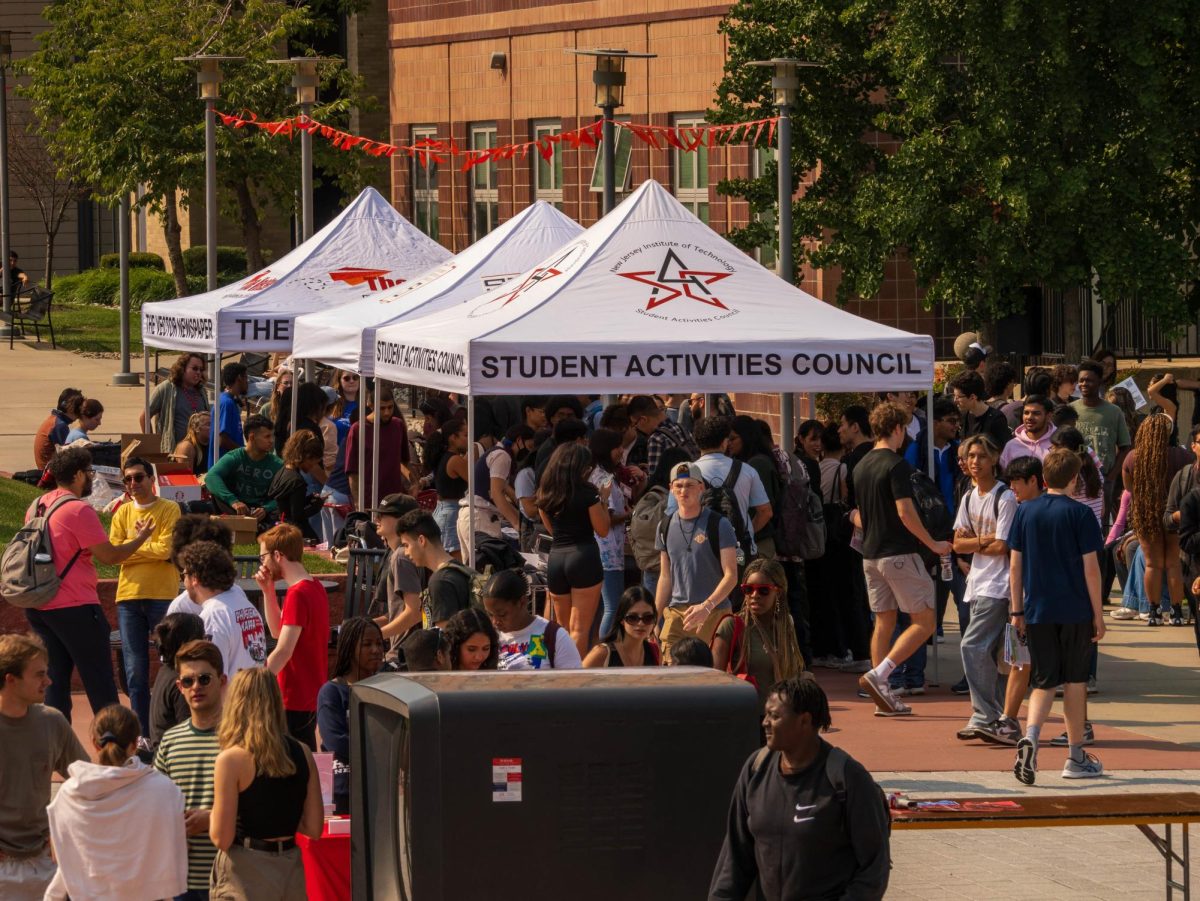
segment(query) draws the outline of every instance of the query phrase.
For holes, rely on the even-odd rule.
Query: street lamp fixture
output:
[[[595,61],[592,79],[595,87],[595,103],[602,111],[602,157],[604,184],[603,191],[603,214],[609,213],[615,205],[615,143],[613,117],[615,109],[624,105],[624,90],[627,82],[626,61],[630,59],[655,59],[656,54],[631,52],[620,49],[595,49],[589,50],[567,49],[568,54],[593,57]]]
[[[791,112],[795,105],[799,90],[798,68],[822,67],[821,63],[789,58],[775,58],[768,60],[749,61],[745,65],[772,70],[771,85],[774,104],[778,111],[779,120],[777,128],[778,144],[777,168],[778,236],[777,272],[779,276],[790,284],[794,284],[792,205],[793,190],[791,160]],[[794,437],[794,405],[789,395],[780,395],[781,445],[789,447]]]
[[[327,58],[303,56],[268,62],[278,65],[290,65],[295,67],[291,83],[296,92],[296,101],[302,116],[311,119],[312,109],[316,102],[320,78],[319,67],[324,64],[337,61]],[[304,129],[301,133],[301,242],[309,240],[313,232],[312,135]]]

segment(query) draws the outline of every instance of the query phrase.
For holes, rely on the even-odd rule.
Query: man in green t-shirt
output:
[[[222,708],[222,694],[226,682],[221,651],[210,641],[196,640],[184,644],[175,656],[179,688],[191,712],[190,719],[166,731],[158,747],[154,766],[178,785],[185,797],[185,826],[188,850],[187,893],[181,897],[189,901],[199,901],[208,897],[211,870],[217,851],[209,836],[209,820],[214,798],[214,763],[220,751],[217,734]]]
[[[1106,483],[1113,482],[1112,474],[1118,470],[1132,443],[1127,424],[1122,411],[1115,405],[1104,400],[1101,395],[1102,369],[1099,363],[1086,361],[1079,365],[1078,384],[1081,398],[1070,405],[1078,414],[1077,427],[1098,456],[1102,464]]]
[[[275,475],[283,466],[282,460],[274,453],[274,437],[271,421],[259,414],[248,417],[244,426],[245,448],[228,452],[211,468],[205,479],[205,485],[222,512],[230,512],[245,516],[253,516],[261,521],[274,519],[277,508],[276,502],[267,498],[268,490]]]

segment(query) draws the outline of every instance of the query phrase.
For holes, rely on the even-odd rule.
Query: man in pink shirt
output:
[[[1007,469],[1008,464],[1019,457],[1032,456],[1041,461],[1050,450],[1052,437],[1057,430],[1049,415],[1049,401],[1042,395],[1029,395],[1024,399],[1022,407],[1022,424],[1015,429],[1012,439],[1003,447],[999,462],[1002,471]]]
[[[61,580],[58,594],[41,608],[25,610],[29,624],[47,647],[51,684],[46,693],[46,703],[60,711],[70,722],[71,712],[71,676],[77,668],[94,713],[118,700],[110,650],[111,626],[100,607],[94,560],[107,564],[122,564],[149,538],[155,526],[151,520],[137,520],[134,539],[119,545],[112,545],[96,512],[83,498],[91,494],[94,476],[90,453],[84,448],[71,448],[56,453],[47,467],[57,487],[35,501],[27,512],[26,521],[47,511],[59,498],[72,497],[52,514],[49,523],[53,562]]]
[[[289,524],[279,524],[259,537],[262,565],[254,576],[263,592],[263,610],[268,628],[278,643],[267,659],[267,668],[277,674],[289,733],[292,737],[316,750],[316,722],[317,696],[328,675],[329,603],[325,588],[305,570],[301,561],[304,547],[302,534],[298,528]],[[281,611],[277,597],[275,579],[283,579],[288,586]]]

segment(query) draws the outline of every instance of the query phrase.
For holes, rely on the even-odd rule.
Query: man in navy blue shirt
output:
[[[1042,460],[1046,494],[1018,506],[1009,535],[1012,603],[1011,623],[1026,636],[1031,660],[1031,694],[1025,737],[1018,742],[1014,773],[1019,781],[1030,786],[1036,779],[1038,739],[1054,700],[1056,686],[1063,685],[1069,754],[1061,775],[1065,778],[1093,778],[1104,774],[1100,760],[1083,750],[1086,710],[1086,690],[1092,645],[1102,639],[1106,630],[1101,608],[1099,552],[1104,545],[1094,513],[1071,497],[1082,464],[1078,455],[1064,448],[1055,448]]]

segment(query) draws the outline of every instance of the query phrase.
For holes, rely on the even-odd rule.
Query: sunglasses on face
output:
[[[770,584],[744,584],[740,587],[744,595],[749,597],[760,596],[769,596],[771,592],[777,589],[777,586]]]
[[[129,475],[123,477],[123,484],[141,483],[146,479],[146,475],[143,473],[137,473]]]
[[[633,625],[653,625],[657,620],[657,614],[653,613],[637,614],[630,613],[624,616],[623,620],[626,624]]]
[[[342,375],[342,381],[350,381],[355,382],[359,381],[359,377],[354,375]]]
[[[205,673],[198,676],[185,676],[178,679],[178,684],[185,689],[190,689],[197,683],[202,687],[206,687],[212,683],[214,678],[212,674]]]

